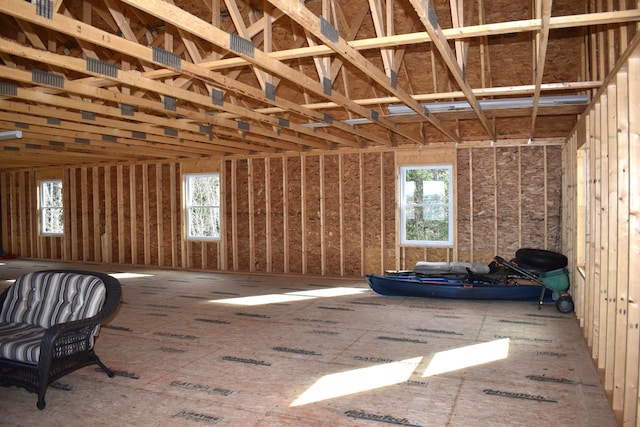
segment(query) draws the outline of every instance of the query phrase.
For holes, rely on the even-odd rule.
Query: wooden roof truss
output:
[[[515,137],[555,136],[537,118],[552,115],[575,117],[587,104],[549,106],[540,104],[546,94],[589,95],[602,81],[586,79],[587,73],[557,80],[544,70],[558,58],[549,56],[555,30],[583,42],[591,29],[625,27],[640,21],[640,9],[554,15],[555,4],[565,11],[571,1],[534,0],[526,18],[513,20],[505,10],[509,2],[488,11],[485,0],[265,0],[104,0],[93,2],[78,0],[8,0],[0,4],[0,130],[22,129],[23,139],[2,141],[0,168],[124,161],[157,161],[209,157],[409,145],[458,144],[470,140],[494,141],[504,137],[500,119],[519,117],[528,123]],[[497,75],[505,56],[498,52],[511,39],[529,42],[531,55],[519,53],[529,65],[529,74]],[[524,97],[532,99],[532,105],[492,111],[482,107],[483,100]],[[434,112],[423,104],[464,100],[470,108]],[[393,114],[390,105],[406,108],[406,114]],[[580,69],[585,69],[582,56],[572,63]]]

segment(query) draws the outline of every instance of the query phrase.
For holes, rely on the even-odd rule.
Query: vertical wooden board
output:
[[[629,113],[627,72],[622,70],[617,73],[616,82],[616,115],[616,150],[614,154],[616,158],[616,165],[615,178],[617,182],[617,195],[613,202],[617,204],[617,216],[613,225],[616,229],[616,240],[613,248],[616,265],[614,282],[616,286],[615,303],[615,351],[612,407],[615,412],[624,412],[626,370],[625,363],[627,354],[630,350],[627,345],[629,269],[629,174]]]
[[[521,150],[521,185],[520,194],[522,209],[522,216],[521,233],[522,237],[521,244],[524,247],[539,248],[545,249],[545,231],[544,227],[545,219],[545,192],[544,147],[523,147]]]
[[[325,274],[337,276],[341,274],[342,269],[341,250],[340,212],[341,204],[339,187],[340,173],[340,155],[324,155],[324,168],[322,172],[323,182],[323,197],[324,225],[323,229],[324,245]]]
[[[618,234],[618,189],[617,174],[618,170],[617,157],[618,148],[617,143],[617,130],[616,88],[614,83],[607,86],[608,96],[607,116],[604,118],[607,122],[606,148],[607,152],[607,168],[605,172],[608,176],[608,190],[606,196],[608,200],[608,215],[605,225],[608,229],[606,245],[607,257],[607,264],[602,266],[605,270],[603,277],[607,275],[607,320],[606,347],[608,352],[605,369],[605,389],[613,391],[614,385],[614,368],[615,355],[619,350],[616,341],[616,308],[617,292],[616,273],[618,268],[616,255]]]
[[[93,179],[93,203],[94,215],[93,219],[94,223],[94,232],[93,237],[94,243],[95,261],[100,262],[104,262],[102,248],[102,238],[105,228],[105,212],[104,208],[105,198],[105,186],[103,168],[95,165],[92,169]]]
[[[470,261],[472,248],[471,241],[472,216],[470,200],[471,202],[471,149],[459,149],[456,151],[457,159],[457,175],[456,179],[457,197],[456,201],[457,207],[457,252],[455,255],[455,260],[466,261]]]
[[[18,180],[21,190],[19,193],[20,214],[18,222],[19,222],[19,237],[21,252],[25,254],[24,256],[32,256],[27,236],[29,235],[30,213],[28,208],[29,204],[28,201],[33,195],[29,188],[29,173],[21,173]]]
[[[73,192],[72,196],[73,202],[73,214],[72,218],[73,230],[73,241],[74,253],[73,260],[81,260],[83,255],[83,226],[84,222],[83,211],[83,197],[82,168],[73,168],[72,177]]]
[[[494,234],[496,218],[495,215],[495,193],[496,189],[494,171],[494,148],[479,148],[473,150],[472,179],[471,193],[473,200],[473,258],[473,262],[490,262],[495,255],[494,244]]]
[[[344,274],[348,276],[359,276],[363,274],[361,265],[362,261],[362,255],[361,239],[362,233],[360,207],[360,203],[362,195],[360,191],[360,184],[362,171],[360,165],[360,154],[342,154],[342,186],[343,190],[342,199],[342,219]]]
[[[172,266],[179,266],[183,258],[185,234],[185,222],[183,209],[184,203],[184,189],[183,184],[182,169],[180,163],[175,163],[169,172],[169,176],[171,185],[169,193],[171,195],[170,208],[172,245]]]
[[[145,260],[145,246],[148,240],[147,232],[148,230],[146,222],[149,204],[145,197],[148,189],[148,182],[146,178],[147,173],[142,173],[149,167],[146,164],[142,165],[131,165],[131,172],[133,179],[130,190],[132,195],[130,204],[132,223],[132,253],[135,254],[131,263],[138,264],[144,264]]]
[[[396,211],[397,207],[396,196],[397,181],[396,177],[395,156],[391,151],[382,153],[382,185],[383,215],[383,261],[384,269],[397,269],[397,255],[396,248],[399,242],[397,238],[398,228],[396,225]]]
[[[96,229],[96,223],[94,219],[99,213],[95,211],[95,207],[93,201],[93,195],[96,190],[96,186],[95,177],[93,173],[93,168],[87,166],[86,170],[87,178],[86,186],[83,191],[89,193],[86,198],[87,208],[87,225],[88,233],[85,238],[87,241],[87,252],[88,258],[85,258],[86,261],[91,261],[95,262],[97,254],[94,243],[97,234],[99,236],[99,229]]]
[[[640,347],[640,280],[637,279],[640,275],[640,243],[640,58],[637,53],[628,60],[628,92],[629,142],[628,146],[629,200],[629,239],[627,252],[629,261],[628,282],[628,303],[627,310],[628,322],[626,339],[627,343],[625,382],[625,393],[623,425],[638,425],[640,412],[638,393],[640,369],[639,351]]]
[[[254,271],[267,272],[267,243],[266,200],[265,175],[265,160],[261,158],[250,159],[252,172],[251,180],[253,203],[253,211],[251,216],[253,221],[253,231],[252,235],[254,248],[254,263],[253,267]]]
[[[287,171],[287,181],[288,185],[285,196],[287,199],[288,212],[287,213],[287,232],[288,240],[287,244],[289,273],[302,273],[303,269],[302,262],[302,196],[301,182],[302,174],[300,157],[286,157]]]
[[[15,230],[16,227],[15,220],[19,218],[17,209],[15,185],[17,172],[8,172],[2,174],[3,184],[2,204],[1,202],[0,205],[2,208],[2,222],[3,220],[2,229],[4,250],[9,253],[20,256],[16,243],[17,233]]]
[[[18,193],[18,199],[20,215],[18,218],[19,232],[18,237],[20,244],[21,251],[24,255],[22,256],[31,256],[28,237],[29,223],[29,218],[28,201],[31,195],[30,191],[28,189],[28,173],[21,173],[18,178],[19,188],[23,190]]]
[[[16,181],[16,177],[17,173],[13,172],[7,172],[4,176],[6,180],[5,191],[1,205],[7,207],[3,212],[3,223],[3,238],[4,250],[19,257],[19,254],[16,242],[17,236],[15,220],[19,218],[17,210],[16,195],[17,194],[14,188]]]
[[[592,234],[592,245],[591,249],[593,258],[588,272],[590,272],[589,276],[593,278],[592,286],[593,292],[593,316],[592,320],[593,330],[593,340],[592,357],[597,361],[599,369],[604,367],[599,365],[604,363],[604,359],[600,359],[600,338],[604,327],[601,323],[600,315],[603,303],[601,301],[601,226],[602,194],[601,155],[602,144],[601,139],[601,102],[596,102],[594,107],[593,128],[593,149],[592,154],[593,158],[591,167],[593,172],[593,201],[591,214]]]
[[[306,273],[313,274],[322,274],[322,259],[323,255],[322,251],[321,204],[321,197],[326,196],[321,191],[321,183],[320,156],[306,156],[305,159],[304,181],[305,185],[302,192],[305,206],[306,217],[302,219],[305,221],[304,231],[305,229]]]
[[[562,146],[546,146],[547,177],[546,181],[547,185],[547,236],[546,247],[551,250],[562,252],[563,243],[562,240],[562,216],[563,194],[562,183],[563,179],[562,172]]]
[[[249,197],[248,193],[249,187],[248,164],[248,160],[238,160],[237,162],[235,178],[236,182],[236,201],[237,234],[235,237],[238,243],[237,248],[237,266],[240,271],[250,271],[250,246],[254,240],[254,236],[251,236],[249,230]]]
[[[608,133],[608,110],[609,106],[608,95],[605,91],[601,96],[601,108],[599,118],[601,123],[599,145],[600,154],[599,158],[600,206],[598,222],[600,233],[599,245],[597,247],[599,259],[597,270],[599,289],[600,304],[598,313],[600,318],[599,327],[598,368],[605,370],[607,365],[607,359],[610,355],[609,350],[607,347],[608,313],[610,306],[610,302],[608,292],[608,281],[609,277],[607,272],[609,254],[608,249],[609,218],[610,214],[609,205],[609,178]],[[605,387],[605,391],[610,392],[611,390],[607,375],[606,374],[604,379]]]
[[[6,253],[10,253],[9,242],[9,214],[7,201],[10,194],[7,187],[8,173],[4,172],[0,172],[0,244]]]
[[[165,265],[164,254],[165,235],[164,235],[162,214],[164,201],[167,197],[164,192],[162,183],[164,164],[160,163],[155,165],[154,176],[151,183],[153,191],[156,195],[156,204],[150,214],[150,219],[153,225],[153,231],[152,236],[154,236],[151,244],[153,253],[151,257],[156,260],[156,265],[161,266]]]
[[[157,218],[159,225],[159,233],[161,237],[158,243],[161,247],[158,255],[160,266],[172,266],[172,247],[175,237],[172,237],[172,229],[171,225],[174,220],[171,205],[172,201],[171,193],[166,189],[175,188],[178,183],[171,182],[171,174],[172,164],[161,164],[158,171],[159,177],[158,191],[162,192],[160,199],[160,203],[158,207]],[[179,204],[179,199],[174,202]]]
[[[500,147],[496,149],[496,156],[497,192],[496,196],[498,216],[497,217],[497,234],[498,251],[497,255],[503,256],[507,259],[515,255],[519,245],[519,218],[518,201],[520,196],[519,171],[519,151],[517,147]]]
[[[33,172],[28,172],[23,175],[24,179],[22,190],[25,194],[22,200],[23,204],[23,212],[24,217],[21,226],[25,234],[23,237],[23,245],[27,254],[31,257],[36,256],[35,247],[32,240],[33,233],[29,232],[33,227],[37,220],[36,210],[33,204],[36,199],[37,192],[35,190],[36,184],[35,177]]]
[[[227,258],[227,265],[222,266],[222,270],[233,270],[233,264],[234,252],[233,250],[235,237],[233,224],[234,212],[233,208],[234,204],[234,200],[233,183],[235,179],[233,172],[232,161],[226,160],[223,165],[224,187],[221,195],[224,199],[223,204],[225,208],[223,214],[225,217],[226,228],[222,231],[225,235],[223,239],[224,243],[226,246],[226,251],[229,256]]]
[[[282,157],[271,157],[269,164],[269,172],[270,189],[271,210],[269,213],[271,217],[270,225],[271,229],[271,272],[281,273],[285,272],[284,265],[285,245],[284,234],[284,199],[285,195],[283,185],[283,165],[286,159]]]
[[[161,196],[161,188],[158,187],[158,178],[161,174],[162,164],[149,164],[147,174],[147,194],[143,201],[147,205],[145,217],[145,225],[148,244],[148,253],[145,253],[145,260],[148,260],[150,265],[160,265],[159,254],[159,247],[162,243],[160,239],[158,219],[158,206],[162,203]]]
[[[35,174],[32,172],[28,172],[24,174],[24,181],[22,187],[25,194],[22,200],[23,204],[23,215],[24,219],[22,223],[22,229],[24,233],[23,238],[24,246],[27,253],[32,257],[36,255],[36,247],[33,242],[33,233],[29,232],[34,226],[36,218],[36,210],[33,204],[36,200],[35,195],[35,189],[36,185]]]
[[[115,168],[107,166],[103,168],[104,184],[104,209],[105,215],[104,236],[102,240],[103,256],[103,260],[108,263],[112,263],[117,258],[117,254],[114,243],[116,241],[117,231],[117,220],[116,216],[117,208],[117,200],[116,193],[113,192],[113,183],[115,180]]]
[[[132,245],[131,241],[132,229],[132,218],[131,203],[130,203],[132,191],[130,187],[131,183],[131,177],[133,173],[130,166],[124,165],[119,167],[121,178],[118,183],[119,203],[118,202],[119,232],[119,237],[117,245],[120,249],[119,259],[119,263],[124,264],[131,264],[133,259],[132,254]]]
[[[69,239],[67,239],[68,250],[66,259],[74,260],[78,260],[78,221],[80,217],[78,209],[78,197],[77,168],[70,168],[67,173],[68,179],[63,182],[63,189],[66,189],[66,195],[64,195],[64,206],[69,207],[64,212],[68,211],[68,217],[65,212],[65,232]],[[24,184],[22,186],[24,189]]]
[[[599,273],[596,267],[596,250],[598,243],[599,229],[596,216],[599,209],[599,177],[597,173],[597,155],[599,143],[598,135],[599,121],[595,110],[599,111],[598,103],[596,103],[589,113],[588,164],[589,162],[587,179],[589,184],[587,188],[588,195],[587,217],[588,215],[587,246],[587,259],[585,269],[586,273],[586,286],[588,305],[586,321],[588,327],[587,342],[592,351],[592,358],[597,358],[598,320],[599,318],[597,314],[599,302],[599,285],[596,277]]]
[[[381,204],[381,167],[382,158],[380,153],[365,153],[363,156],[363,165],[362,169],[363,177],[363,196],[364,216],[362,219],[363,226],[364,248],[363,254],[364,258],[364,274],[381,273],[382,245],[382,237],[380,232],[383,219],[383,208]]]
[[[89,202],[89,197],[90,191],[87,190],[91,187],[91,176],[89,173],[88,168],[84,167],[80,169],[80,188],[79,190],[81,194],[81,222],[82,222],[80,239],[82,243],[82,260],[87,261],[92,260],[92,250],[93,246],[91,243],[93,239],[91,236],[93,223],[92,218],[92,207]]]

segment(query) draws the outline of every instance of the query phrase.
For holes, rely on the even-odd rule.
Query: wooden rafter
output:
[[[567,128],[587,103],[548,106],[546,95],[595,93],[639,27],[640,11],[635,2],[599,0],[587,8],[572,4],[554,5],[554,12],[567,15],[551,17],[551,0],[530,0],[532,19],[499,21],[519,13],[503,13],[497,4],[483,0],[358,0],[354,2],[279,0],[148,0],[53,1],[46,12],[31,2],[11,0],[0,3],[0,83],[4,92],[0,97],[0,129],[24,126],[24,140],[1,143],[7,150],[0,167],[5,167],[8,158],[19,160],[38,153],[51,153],[58,163],[63,157],[54,151],[70,153],[69,162],[99,162],[119,159],[107,150],[126,145],[132,160],[157,161],[197,158],[343,149],[356,150],[370,147],[478,141],[513,138],[526,142],[529,136],[539,143]],[[480,110],[479,106],[490,99],[524,97],[534,105]],[[88,69],[94,59],[111,68],[115,76]],[[390,114],[393,103],[406,105],[417,114]],[[39,80],[37,72],[63,78],[52,84]],[[502,62],[511,42],[517,47],[509,61]],[[178,66],[158,58],[165,54],[178,58]],[[460,101],[469,103],[450,103],[452,110],[439,112],[446,101]],[[596,72],[571,72],[579,56],[579,69]],[[426,114],[424,104],[441,103]],[[174,97],[175,109],[162,102]],[[132,117],[120,107],[132,108]]]
[[[361,117],[370,117],[371,111],[364,108],[341,94],[334,92],[327,94],[323,85],[304,74],[293,69],[281,62],[272,58],[261,50],[254,47],[251,55],[234,50],[231,45],[231,35],[213,27],[183,10],[159,0],[144,1],[140,0],[123,0],[124,2],[161,18],[175,26],[193,33],[225,50],[242,57],[253,64],[292,82],[312,93],[323,98],[332,100]],[[401,133],[403,137],[412,140],[412,136],[404,134],[389,121],[382,119],[377,123],[396,133]],[[344,126],[338,121],[333,121],[331,125],[346,131],[351,131],[351,126]],[[390,145],[388,141],[382,141],[370,135],[369,139]]]
[[[446,38],[442,35],[442,31],[439,26],[431,0],[427,0],[425,4],[418,0],[410,0],[416,11],[420,20],[429,34],[433,43],[437,48],[440,53],[453,77],[464,94],[472,108],[476,113],[480,121],[492,140],[495,140],[495,133],[489,124],[487,118],[481,110],[479,103],[471,88],[465,79],[463,71],[458,64],[455,56],[448,44]]]
[[[151,49],[107,34],[96,28],[87,26],[80,22],[61,16],[57,17],[56,22],[31,14],[27,3],[24,7],[16,7],[6,11],[27,20],[49,28],[64,32],[77,32],[76,28],[82,28],[79,37],[97,44],[102,44],[114,50],[133,55],[150,63],[154,62]],[[215,84],[220,87],[248,95],[266,103],[270,102],[281,107],[321,121],[324,115],[312,111],[307,111],[296,104],[282,99],[268,100],[264,93],[252,87],[216,74],[197,65],[183,61],[181,72],[186,75],[190,75]],[[172,86],[162,85],[157,87],[149,77],[128,73],[129,78],[136,80],[142,77],[146,83],[135,85],[136,87],[145,88],[154,92],[192,101],[197,98],[191,93],[184,93],[178,97],[179,89]],[[223,107],[216,107],[239,117],[246,117],[261,121],[273,126],[279,124],[279,120],[274,117],[261,115],[255,111],[225,103]],[[356,141],[336,137],[327,133],[316,133],[311,129],[291,123],[290,128],[302,135],[306,135],[312,138],[320,138],[353,147]],[[361,130],[337,121],[332,124],[337,128],[381,144],[388,144],[388,141],[382,140]],[[200,104],[205,108],[214,109],[208,97],[200,96]],[[61,60],[57,63],[62,67],[69,67],[67,62]],[[273,132],[272,138],[283,138],[282,134]],[[79,62],[75,69],[84,71],[84,67]],[[38,52],[33,52],[34,59],[40,60]],[[174,75],[177,70],[164,74]],[[128,86],[132,82],[120,81]],[[231,126],[237,128],[238,124],[234,122]],[[15,46],[19,51],[23,46]],[[214,119],[210,116],[207,123]],[[73,62],[73,58],[69,58],[69,62]],[[358,106],[363,111],[370,112]],[[4,8],[0,4],[0,11]],[[106,79],[114,81],[118,79]],[[8,49],[9,45],[3,47]],[[158,74],[152,76],[157,78]],[[47,55],[52,58],[55,56]]]
[[[542,80],[544,72],[547,48],[549,36],[549,24],[551,16],[552,0],[539,0],[542,2],[541,7],[541,13],[542,27],[539,36],[535,45],[535,72],[534,83],[535,87],[533,97],[533,109],[531,121],[531,138],[533,138],[538,112],[539,101],[541,89]]]
[[[508,34],[541,31],[541,19],[523,20],[446,29],[441,29],[442,35],[448,40],[467,39]],[[640,21],[640,8],[622,11],[606,12],[578,15],[551,17],[549,24],[549,30],[577,27],[633,22]],[[405,45],[412,45],[432,42],[430,36],[427,31],[356,40],[349,43],[352,48],[359,50],[380,49]],[[332,50],[330,46],[319,45],[311,47],[304,47],[273,52],[269,56],[280,61],[330,54]],[[248,61],[240,57],[235,57],[199,64],[208,69],[215,70],[247,66]]]
[[[387,76],[374,66],[355,49],[352,48],[346,40],[338,35],[334,41],[324,33],[321,28],[321,21],[317,19],[317,16],[294,0],[268,0],[273,4],[288,15],[306,29],[313,32],[315,36],[350,63],[356,67],[388,92],[399,98],[403,102],[453,141],[457,141],[458,137],[440,123],[439,120],[433,118],[426,114],[421,106],[407,93],[403,90],[392,84]],[[398,132],[392,125],[389,130]],[[379,123],[384,123],[385,119],[379,119]]]

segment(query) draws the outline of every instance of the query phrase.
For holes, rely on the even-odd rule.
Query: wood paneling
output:
[[[409,269],[419,260],[441,261],[454,260],[490,262],[497,253],[508,258],[521,246],[557,249],[560,187],[560,169],[557,165],[559,146],[539,144],[485,146],[454,149],[350,152],[241,158],[194,163],[151,163],[67,168],[57,173],[63,178],[66,232],[64,237],[40,237],[37,225],[37,176],[32,172],[6,172],[1,174],[2,230],[4,249],[19,256],[206,270],[344,276],[359,276],[391,269]],[[457,244],[442,249],[399,245],[397,194],[398,165],[434,163],[454,162],[457,170],[456,191]],[[221,241],[187,241],[183,239],[182,202],[182,175],[186,173],[221,171],[223,226]]]
[[[638,217],[640,210],[640,190],[639,186],[640,150],[640,41],[636,38],[631,45],[633,50],[619,62],[568,140],[563,156],[570,172],[565,180],[563,191],[570,196],[564,202],[566,235],[564,250],[572,262],[570,266],[576,305],[576,313],[614,411],[621,425],[638,425],[638,398],[640,331],[640,307],[637,302],[640,297],[639,267],[636,261],[640,255],[640,224]],[[579,238],[571,234],[569,230],[585,230]],[[579,197],[585,197],[586,203],[580,203]]]

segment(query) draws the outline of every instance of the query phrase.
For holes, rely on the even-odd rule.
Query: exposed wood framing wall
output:
[[[103,166],[47,171],[47,177],[56,176],[63,178],[66,231],[64,237],[40,237],[38,231],[37,186],[43,172],[20,171],[0,173],[2,205],[2,239],[5,251],[27,258],[44,258],[193,269],[342,276],[359,276],[391,269],[409,269],[418,261],[468,260],[489,263],[497,253],[509,258],[521,246],[559,249],[560,185],[560,145],[538,143],[534,145],[471,145],[459,148],[411,150],[353,151],[336,153],[239,158],[183,164],[169,163]],[[428,163],[452,163],[457,173],[456,187],[457,245],[446,248],[400,246],[398,235],[397,178],[399,165]],[[220,172],[223,195],[223,236],[220,242],[184,241],[182,214],[182,175],[187,172]]]
[[[636,38],[630,46],[629,54],[623,57],[582,117],[568,141],[564,154],[566,169],[564,191],[568,196],[565,201],[565,250],[571,263],[572,290],[576,303],[576,313],[579,319],[587,342],[620,425],[638,425],[638,399],[640,332],[640,263],[640,139],[640,39]]]

